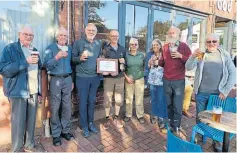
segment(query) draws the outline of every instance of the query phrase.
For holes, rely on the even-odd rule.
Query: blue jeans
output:
[[[196,105],[196,122],[197,124],[201,122],[200,121],[198,117],[198,113],[202,111],[206,110],[209,98],[211,94],[212,93],[208,93],[198,92],[195,97]]]
[[[100,80],[99,76],[94,76],[96,77],[76,77],[76,83],[78,95],[79,105],[80,124],[81,128],[88,128],[89,123],[94,121],[94,113],[96,97],[97,90],[100,84]]]
[[[151,114],[152,116],[156,116],[162,118],[166,118],[168,117],[167,112],[167,106],[166,99],[163,86],[151,85],[150,86],[151,103],[152,108],[151,106]]]

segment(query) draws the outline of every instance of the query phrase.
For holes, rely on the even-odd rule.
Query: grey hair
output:
[[[95,27],[96,31],[97,34],[97,28],[94,23],[88,23],[86,27],[85,28],[86,31],[88,27],[91,26]]]
[[[220,36],[214,33],[209,34],[207,35],[206,40],[209,38],[213,38],[219,42],[220,37],[218,37]]]
[[[174,30],[178,33],[176,34],[180,34],[180,29],[177,27],[172,25],[169,29],[168,31],[171,29],[176,29]]]
[[[56,33],[56,37],[58,37],[59,33],[61,30],[66,30],[64,31],[68,32],[68,30],[62,26],[61,27],[57,29]]]
[[[34,34],[33,29],[29,24],[24,24],[20,26],[19,31],[20,33],[24,32],[22,31],[27,28],[32,30],[32,31]]]
[[[162,44],[160,40],[158,39],[154,39],[151,44],[152,46],[154,43],[158,43],[160,47],[160,52],[162,49]],[[153,51],[153,49],[151,45],[150,51]]]

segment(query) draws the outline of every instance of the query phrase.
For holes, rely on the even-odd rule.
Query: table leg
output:
[[[229,137],[230,133],[226,132],[224,132],[223,144],[222,151],[223,152],[228,152],[229,150]]]

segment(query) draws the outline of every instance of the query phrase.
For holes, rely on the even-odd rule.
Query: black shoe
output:
[[[73,140],[74,138],[74,136],[70,133],[65,133],[67,134],[61,133],[61,137],[65,138],[67,141]]]
[[[142,117],[137,120],[142,124],[146,123],[145,122],[144,117]]]
[[[60,137],[53,137],[53,145],[56,146],[60,146],[62,144],[61,139]]]
[[[150,116],[150,121],[152,124],[156,124],[156,117],[154,116]]]
[[[125,123],[126,122],[130,121],[130,117],[127,117],[127,115],[124,119]]]

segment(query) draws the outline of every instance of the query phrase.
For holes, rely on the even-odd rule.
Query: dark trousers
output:
[[[180,127],[182,115],[183,101],[184,97],[185,81],[186,80],[169,80],[163,79],[164,88],[166,97],[168,112],[168,117],[170,121],[170,126],[175,130]]]
[[[62,134],[60,133],[69,133],[70,131],[71,123],[70,119],[71,119],[72,108],[71,99],[72,83],[72,79],[70,76],[65,78],[61,77],[57,77],[51,76],[49,85],[50,85],[49,89],[50,93],[50,106],[51,116],[50,120],[51,126],[52,136],[54,137],[58,137]],[[61,105],[61,110],[60,108]]]
[[[26,148],[32,148],[35,146],[34,141],[34,135],[36,116],[38,102],[38,98],[37,94],[33,94],[35,95],[31,95],[31,98],[10,98],[11,106],[11,134],[12,150],[13,152],[17,152],[21,150],[23,148],[23,144]]]
[[[94,121],[94,113],[96,98],[97,89],[98,89],[100,83],[100,79],[99,76],[94,76],[96,77],[78,77],[76,78],[76,82],[77,90],[79,98],[79,106],[80,124],[81,128],[88,128],[88,125],[89,123]]]

